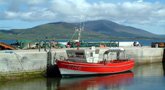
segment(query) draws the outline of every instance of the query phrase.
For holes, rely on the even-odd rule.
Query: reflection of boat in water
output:
[[[79,50],[67,50],[68,59],[64,59],[64,61],[58,60],[57,61],[57,65],[59,68],[60,72],[62,76],[76,76],[100,74],[108,74],[124,72],[129,70],[133,68],[134,66],[134,60],[127,59],[125,56],[125,53],[120,53],[125,51],[124,50],[123,48],[111,48],[107,50],[103,53],[103,58],[99,59],[99,49],[89,50],[83,50],[85,49]]]
[[[93,77],[77,78],[62,78],[60,81],[60,83],[58,87],[57,86],[57,90],[86,90],[92,88],[104,88],[108,89],[111,88],[115,88],[125,85],[130,85],[133,81],[134,74],[131,72],[126,72],[128,73],[123,73],[111,75],[98,77]]]

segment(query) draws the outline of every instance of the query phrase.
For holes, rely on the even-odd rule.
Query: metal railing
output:
[[[48,52],[47,51],[47,45],[48,45],[49,51],[50,53],[52,45],[50,41],[48,40],[40,40],[39,43],[39,53],[41,49],[41,42],[45,42],[43,43],[44,45],[43,44],[44,51]],[[48,44],[47,43],[48,41]]]
[[[119,41],[117,40],[110,40],[110,47],[119,47]]]

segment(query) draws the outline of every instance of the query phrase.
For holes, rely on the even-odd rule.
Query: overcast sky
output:
[[[52,22],[64,21],[67,22],[77,22],[81,21],[98,20],[102,19],[107,20],[113,21],[120,24],[124,25],[131,26],[138,28],[143,29],[152,33],[159,34],[165,34],[165,0],[0,0],[0,29],[19,29],[30,28],[39,25]]]

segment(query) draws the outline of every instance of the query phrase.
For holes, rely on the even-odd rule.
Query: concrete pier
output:
[[[136,47],[128,48],[129,47],[125,48],[127,53],[131,58],[135,60],[135,65],[148,64],[153,63],[162,62],[163,58],[163,55],[165,57],[163,54],[165,53],[163,51],[165,50],[162,48],[157,48],[143,47]]]
[[[49,73],[47,70],[47,64],[49,63],[51,64],[49,70],[53,71],[55,66],[52,65],[55,65],[54,59],[64,59],[64,56],[66,59],[66,52],[65,52],[68,48],[64,49],[52,49],[51,52],[51,59],[48,63],[47,61],[48,57],[47,56],[47,52],[46,52],[43,50],[42,49],[39,53],[39,50],[14,50],[0,51],[0,80],[5,79],[9,79],[13,77],[26,77],[40,77],[45,76],[46,72]],[[126,49],[127,56],[128,56],[135,60],[135,65],[138,65],[151,63],[162,62],[163,60],[164,53],[164,49],[162,48],[141,47],[140,47],[124,47],[125,51]],[[108,49],[108,47],[104,48],[97,48],[100,49],[100,53],[102,53]],[[101,54],[99,58],[103,58]]]
[[[14,50],[10,51],[1,51],[0,54],[0,79],[11,79],[10,77],[18,78],[19,77],[27,77],[36,76],[40,75],[41,76],[45,74],[46,66],[47,61],[46,63],[47,58],[45,57],[47,57],[46,52],[39,52],[35,50]]]

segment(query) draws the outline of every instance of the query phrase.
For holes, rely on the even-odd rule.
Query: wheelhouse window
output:
[[[75,55],[71,52],[68,52],[68,57],[73,57]]]
[[[84,58],[84,56],[85,58],[84,53],[76,52],[75,55],[76,53],[76,57],[80,57]]]

